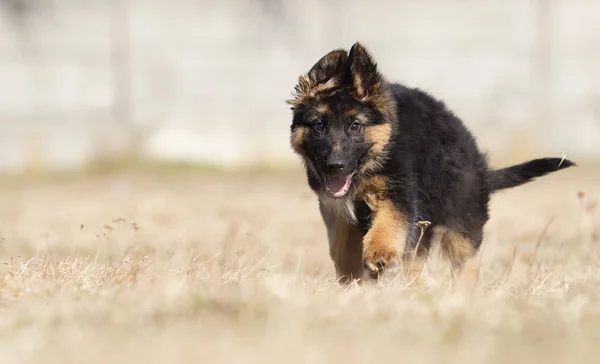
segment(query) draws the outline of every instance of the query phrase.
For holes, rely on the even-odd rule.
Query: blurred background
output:
[[[600,157],[600,2],[595,0],[416,1],[294,0],[0,0],[0,172],[11,173],[45,170],[72,170],[99,163],[118,163],[123,160],[171,162],[228,167],[253,166],[300,167],[288,144],[291,113],[286,102],[299,76],[328,51],[360,41],[371,51],[388,79],[421,88],[444,100],[476,134],[483,149],[491,154],[493,160],[514,161],[546,155],[590,159]]]

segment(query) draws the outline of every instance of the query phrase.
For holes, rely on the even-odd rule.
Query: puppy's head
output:
[[[376,63],[361,44],[355,43],[348,53],[341,49],[331,51],[314,64],[307,74],[300,77],[295,89],[294,97],[287,102],[292,105],[293,117],[291,129],[291,145],[294,151],[303,158],[307,168],[321,184],[324,191],[331,197],[338,198],[347,195],[353,185],[353,180],[380,167],[385,155],[385,148],[389,141],[392,129],[392,121],[395,116],[394,103],[384,79],[377,69]]]

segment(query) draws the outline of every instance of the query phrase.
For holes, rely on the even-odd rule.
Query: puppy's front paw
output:
[[[369,272],[373,276],[377,276],[382,273],[386,266],[387,266],[398,257],[398,252],[393,248],[385,246],[379,246],[375,247],[366,247],[363,256],[363,260],[364,266]]]

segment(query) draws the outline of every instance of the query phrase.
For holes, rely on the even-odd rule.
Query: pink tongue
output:
[[[346,185],[348,180],[348,176],[328,176],[327,181],[327,187],[329,191],[333,193],[337,193],[342,191]]]

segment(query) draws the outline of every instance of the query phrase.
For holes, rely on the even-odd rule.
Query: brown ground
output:
[[[403,280],[387,277],[382,284],[344,289],[335,285],[323,227],[314,198],[300,175],[235,175],[175,173],[165,177],[140,173],[106,177],[35,181],[10,180],[0,183],[0,352],[2,363],[280,363],[368,363],[385,361],[409,363],[600,363],[600,257],[600,208],[594,205],[600,197],[600,173],[583,167],[567,170],[493,197],[492,218],[488,223],[477,288],[473,294],[448,288],[447,272],[434,255],[426,273],[429,288],[407,288]]]

